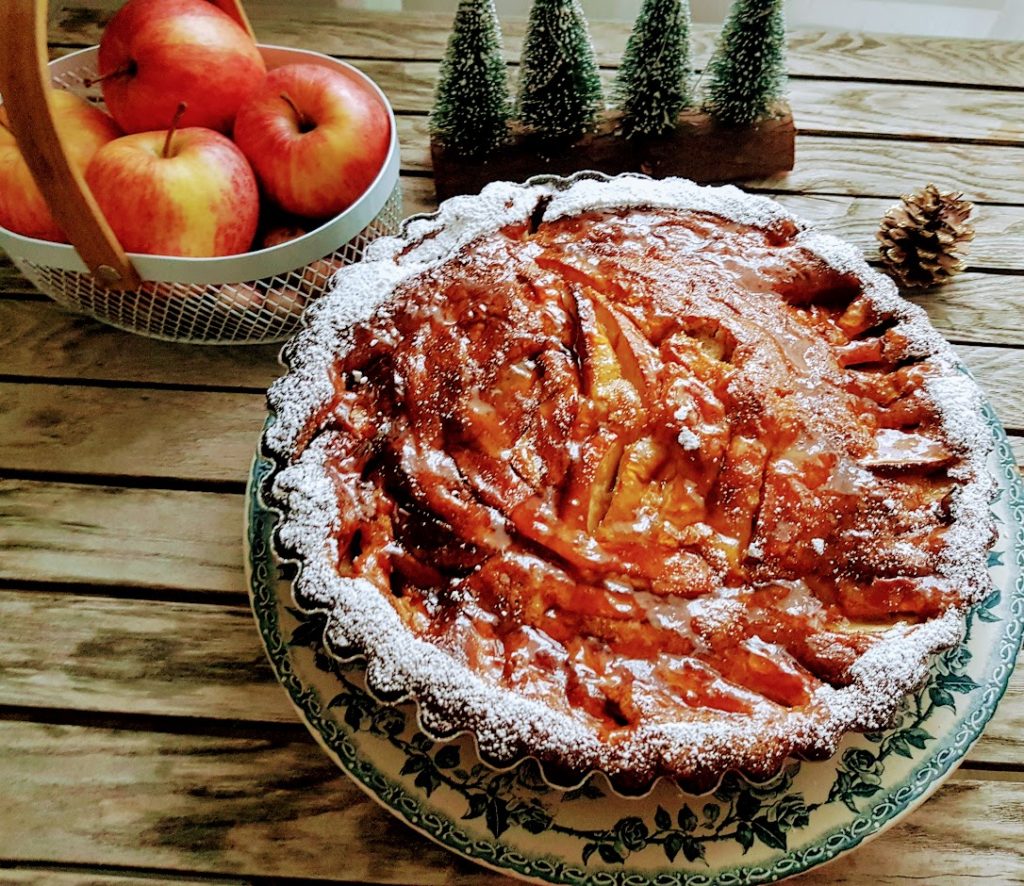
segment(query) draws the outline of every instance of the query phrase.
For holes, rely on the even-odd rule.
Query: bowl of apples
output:
[[[6,65],[0,72],[5,102],[0,108],[0,246],[28,279],[55,301],[120,328],[158,338],[199,343],[255,343],[282,340],[294,330],[306,305],[324,291],[335,271],[358,258],[369,241],[397,230],[401,215],[398,142],[393,112],[384,94],[366,75],[341,60],[309,51],[256,44],[236,0],[129,0],[109,22],[99,44],[48,63],[49,82],[34,82],[31,65]],[[0,21],[0,44],[13,57],[33,50],[23,22]]]

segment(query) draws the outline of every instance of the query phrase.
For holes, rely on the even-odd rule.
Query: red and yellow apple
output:
[[[65,243],[67,239],[53,218],[43,197],[37,186],[9,127],[6,110],[0,106],[0,225],[20,235]],[[47,95],[58,131],[67,149],[71,165],[83,173],[98,149],[122,134],[111,118],[89,102],[68,91],[53,89]]]
[[[256,230],[259,212],[259,194],[255,177],[243,154],[229,139],[213,130],[195,127],[177,131],[136,133],[112,141],[98,151],[86,171],[86,180],[118,239],[127,251],[172,256],[214,257],[248,251]]]
[[[308,264],[302,271],[301,277],[294,285],[293,290],[304,304],[306,296],[317,297],[325,292],[328,283],[335,272],[345,265],[331,255]],[[310,230],[297,219],[283,219],[268,227],[257,239],[261,249],[279,246],[306,235]]]
[[[283,222],[267,228],[259,238],[260,248],[269,248],[281,245],[306,235],[309,230],[293,222]]]
[[[167,129],[180,101],[189,107],[180,124],[184,127],[205,127],[228,133],[240,105],[259,88],[267,71],[261,55],[250,35],[234,20],[206,0],[129,0],[110,21],[103,33],[99,47],[98,64],[104,99],[113,117],[127,133]]]
[[[267,196],[285,211],[315,219],[336,215],[358,199],[375,178],[386,160],[391,135],[389,114],[373,91],[351,74],[316,64],[287,65],[270,71],[259,90],[242,105],[235,120],[234,139],[252,165]]]

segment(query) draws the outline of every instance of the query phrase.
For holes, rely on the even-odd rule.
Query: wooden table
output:
[[[264,414],[263,390],[279,374],[275,347],[206,348],[154,343],[67,313],[40,296],[5,262],[0,274],[0,882],[68,884],[294,882],[473,884],[505,882],[418,837],[369,801],[334,768],[298,723],[264,658],[245,597],[241,540],[244,482]],[[979,204],[972,269],[945,289],[915,297],[976,373],[1024,458],[1024,50],[1021,44],[800,32],[790,42],[791,97],[800,132],[794,173],[754,185],[873,254],[872,230],[894,198],[927,182],[960,189]],[[800,883],[1024,882],[1024,675],[1017,673],[996,717],[961,769],[925,806],[882,837]],[[283,2],[251,7],[256,30],[264,42],[306,47],[350,58],[377,80],[395,103],[403,147],[402,179],[408,213],[432,207],[425,121],[449,16],[323,11]],[[51,37],[55,53],[95,42],[111,3],[66,3]],[[592,28],[602,64],[615,65],[627,34],[626,25],[599,23]],[[510,20],[504,26],[510,59],[518,54],[524,23]],[[696,30],[697,63],[707,60],[713,33]]]

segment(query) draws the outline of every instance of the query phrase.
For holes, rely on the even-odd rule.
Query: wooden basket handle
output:
[[[57,129],[47,97],[51,82],[47,64],[47,0],[0,0],[0,88],[11,129],[29,168],[56,222],[67,235],[98,284],[105,289],[138,289],[142,281],[100,210],[80,171],[70,164],[66,145]],[[240,0],[212,0],[216,5],[241,24],[249,34],[253,32]]]
[[[214,6],[218,7],[227,14],[245,29],[250,36],[255,40],[255,34],[243,6],[241,0],[210,0]]]
[[[0,85],[11,130],[26,162],[56,222],[67,235],[100,286],[113,289],[137,288],[142,282],[96,203],[80,171],[70,164],[66,147],[57,129],[47,97],[50,86],[46,46],[47,0],[5,0],[0,5]]]

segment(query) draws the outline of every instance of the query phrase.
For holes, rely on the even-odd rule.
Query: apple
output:
[[[343,262],[330,256],[310,263],[303,269],[301,277],[293,286],[303,305],[307,295],[312,298],[317,297],[325,292],[328,283],[336,271],[345,266]],[[282,221],[268,228],[257,238],[261,248],[268,248],[284,244],[307,234],[309,230],[296,219]]]
[[[389,114],[374,92],[354,76],[335,69],[313,64],[297,64],[271,69],[259,90],[240,107],[235,121],[233,138],[251,163],[267,196],[285,211],[316,219],[336,215],[354,202],[374,180],[386,160],[391,135]]]
[[[195,127],[178,130],[173,127],[169,131],[129,134],[106,144],[96,153],[86,171],[86,180],[119,241],[127,251],[160,255],[206,257],[229,255],[247,251],[253,239],[259,216],[259,194],[255,177],[245,157],[228,138],[210,129]]]
[[[278,224],[267,229],[259,239],[261,248],[269,248],[289,242],[307,234],[308,230],[292,222]]]
[[[107,24],[99,44],[98,65],[104,100],[114,118],[127,133],[166,129],[180,101],[188,104],[188,110],[181,122],[182,127],[208,127],[228,134],[239,106],[260,86],[267,69],[253,38],[235,21],[206,0],[129,0]]]
[[[268,320],[273,319],[280,321],[301,315],[305,302],[305,297],[298,291],[290,287],[265,287],[242,283],[222,285],[216,297],[216,312],[226,311],[241,332],[248,326],[249,335],[265,326]]]
[[[6,110],[0,105],[0,225],[18,234],[50,241],[67,242],[67,238],[53,218],[44,199],[35,182],[10,129]],[[82,173],[99,148],[122,134],[108,115],[84,99],[68,91],[53,89],[47,95],[57,129],[67,149],[71,165]]]

